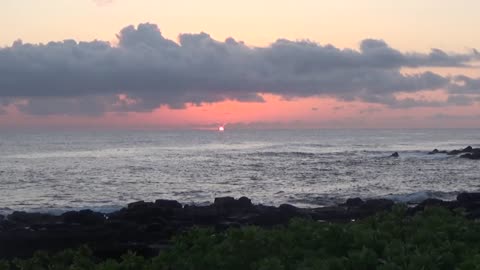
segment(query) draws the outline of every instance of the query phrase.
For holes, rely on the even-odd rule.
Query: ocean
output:
[[[316,207],[337,204],[350,197],[373,198],[388,198],[398,201],[415,203],[427,198],[453,199],[460,191],[480,191],[480,161],[469,160],[443,154],[427,155],[434,148],[450,150],[463,148],[467,146],[480,147],[480,129],[366,129],[266,130],[228,130],[224,132],[214,131],[53,131],[0,131],[0,214],[15,210],[57,212],[87,208],[105,212],[112,211],[138,200],[174,199],[186,204],[206,204],[221,196],[247,196],[256,204],[278,205],[284,203],[305,207]],[[388,157],[394,152],[399,152],[400,158]]]

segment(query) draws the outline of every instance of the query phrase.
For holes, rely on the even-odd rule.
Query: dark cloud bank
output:
[[[72,40],[35,45],[17,41],[10,47],[0,48],[0,104],[11,104],[21,99],[29,102],[16,105],[22,112],[39,115],[59,114],[82,115],[99,115],[106,111],[150,111],[162,105],[167,105],[173,108],[182,108],[188,103],[198,104],[232,99],[242,101],[263,102],[258,93],[272,93],[287,98],[321,96],[329,96],[344,100],[358,100],[400,108],[423,106],[468,105],[477,100],[480,92],[480,80],[464,76],[446,77],[428,71],[405,75],[399,71],[403,68],[432,67],[468,67],[471,62],[480,59],[477,51],[463,54],[447,53],[438,49],[432,49],[430,53],[402,52],[392,48],[382,40],[367,39],[362,41],[358,50],[337,48],[331,45],[322,45],[308,41],[293,41],[279,39],[267,47],[250,47],[229,37],[223,42],[214,40],[206,33],[180,35],[177,42],[164,38],[155,24],[141,24],[137,27],[127,26],[117,35],[119,42],[117,47],[103,41],[79,42]],[[413,92],[446,88],[452,94],[446,102],[433,102],[410,99],[397,100],[393,94],[400,92]],[[128,100],[119,98],[119,93],[128,96]]]

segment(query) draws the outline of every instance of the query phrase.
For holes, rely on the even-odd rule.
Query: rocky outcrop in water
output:
[[[398,152],[394,152],[393,155],[392,153],[390,157],[395,157],[395,158],[399,157],[399,156]]]
[[[363,200],[359,198],[349,199],[342,205],[318,208],[299,208],[289,204],[283,204],[278,207],[251,204],[251,200],[245,197],[238,198],[223,197],[215,199],[214,203],[206,206],[184,205],[172,200],[158,200],[154,202],[135,202],[120,210],[109,214],[98,213],[90,210],[70,211],[58,216],[38,213],[15,212],[5,217],[0,216],[0,258],[28,257],[38,250],[47,250],[54,251],[88,245],[93,249],[95,255],[101,258],[117,257],[129,250],[133,250],[139,254],[146,256],[154,256],[163,248],[167,247],[172,236],[195,226],[208,226],[219,230],[248,225],[267,227],[285,224],[292,218],[299,217],[328,222],[347,222],[367,217],[379,212],[391,209],[395,202],[387,199],[377,199]],[[409,209],[411,215],[429,206],[440,206],[452,209],[461,207],[467,210],[467,217],[480,219],[480,193],[463,193],[458,195],[457,201],[443,201],[435,199],[429,199]]]
[[[446,151],[446,150],[439,151],[438,149],[434,149],[434,150],[428,153],[429,154],[439,154],[456,155],[460,155],[460,158],[463,158],[476,160],[480,160],[480,148],[474,148],[471,146],[467,146],[466,148],[462,149],[458,149],[450,151]]]

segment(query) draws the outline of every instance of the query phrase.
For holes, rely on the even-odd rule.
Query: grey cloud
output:
[[[458,115],[450,114],[438,113],[428,117],[428,119],[435,120],[460,120],[458,121],[467,120],[479,120],[480,118],[480,114],[468,115]]]
[[[362,41],[359,50],[337,48],[331,45],[322,45],[309,41],[292,41],[280,39],[266,47],[250,47],[230,37],[223,42],[215,40],[206,33],[180,35],[177,42],[165,38],[155,24],[141,24],[136,27],[132,26],[124,27],[117,36],[119,42],[117,47],[103,41],[79,42],[72,40],[42,44],[27,44],[17,41],[12,46],[0,49],[0,97],[29,99],[28,103],[20,107],[23,112],[34,114],[100,114],[106,111],[150,111],[162,105],[167,105],[173,108],[183,108],[187,103],[198,104],[229,99],[244,101],[263,102],[259,93],[277,94],[286,98],[320,96],[329,96],[344,100],[359,100],[383,104],[395,103],[391,96],[395,93],[444,88],[450,85],[450,79],[428,71],[405,75],[399,70],[404,67],[452,67],[467,66],[479,57],[477,53],[453,54],[434,49],[428,54],[416,53],[403,53],[392,48],[385,41],[369,39]],[[132,102],[123,102],[117,99],[118,94],[127,95]]]
[[[98,116],[102,115],[106,107],[111,105],[114,100],[106,100],[101,97],[90,97],[63,98],[51,97],[43,97],[29,100],[27,104],[21,104],[17,105],[17,108],[24,113],[38,115],[70,115],[93,116]]]
[[[359,110],[359,113],[362,114],[368,114],[375,113],[383,111],[383,109],[381,108],[369,106],[368,108]]]
[[[453,78],[454,84],[450,85],[450,90],[453,92],[468,94],[480,94],[480,78],[471,78],[463,75],[460,75]]]
[[[464,95],[450,95],[448,98],[447,103],[458,106],[467,106],[471,105],[475,102],[475,98],[470,96]]]
[[[417,107],[435,107],[458,106],[468,106],[473,105],[476,101],[476,96],[460,95],[449,95],[447,99],[448,100],[440,101],[433,100],[435,101],[416,99],[410,98],[398,99],[392,98],[389,102],[385,101],[386,105],[391,108],[402,109],[412,108]]]

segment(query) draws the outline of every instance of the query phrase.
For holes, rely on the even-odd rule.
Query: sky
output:
[[[480,41],[478,15],[480,0],[407,0],[403,1],[383,0],[290,1],[274,0],[253,1],[189,0],[167,1],[139,0],[1,0],[0,8],[0,129],[32,127],[194,129],[215,129],[220,125],[226,125],[226,129],[245,128],[457,128],[480,127]]]

